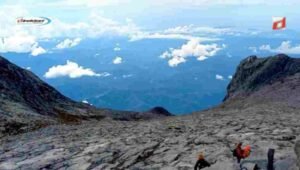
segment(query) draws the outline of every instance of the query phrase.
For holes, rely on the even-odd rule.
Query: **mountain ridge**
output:
[[[231,103],[234,101],[239,102],[238,100],[244,101],[246,100],[253,103],[258,103],[262,101],[271,102],[275,102],[284,103],[290,106],[296,107],[300,106],[300,58],[292,58],[284,54],[279,54],[277,55],[263,58],[259,58],[256,56],[250,56],[243,60],[241,62],[237,68],[232,80],[227,88],[227,93],[223,101],[225,103]]]

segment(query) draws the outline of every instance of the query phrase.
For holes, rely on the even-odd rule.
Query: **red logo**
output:
[[[272,26],[273,30],[280,30],[286,28],[286,17],[273,17],[273,28]]]

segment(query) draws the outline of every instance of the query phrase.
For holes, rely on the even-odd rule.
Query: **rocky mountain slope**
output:
[[[117,111],[109,109],[99,109],[87,104],[76,102],[66,97],[44,82],[31,72],[25,69],[19,67],[0,56],[0,136],[3,134],[15,133],[29,130],[33,128],[38,128],[49,124],[60,123],[77,123],[83,120],[94,119],[98,120],[106,117],[110,117],[116,119],[132,120],[137,119],[146,119],[163,116],[164,115],[154,112],[148,112],[147,115],[142,113]]]
[[[259,62],[263,60],[267,61],[286,60],[286,56],[281,55],[263,59],[252,57],[245,59],[238,68],[237,72],[228,88],[228,94],[224,103],[218,107],[212,109],[183,116],[162,117],[157,119],[134,121],[120,121],[106,118],[98,121],[87,121],[77,125],[54,125],[30,132],[16,135],[1,137],[0,142],[0,169],[92,169],[96,170],[109,169],[156,170],[192,169],[196,162],[198,153],[203,151],[206,159],[213,165],[205,170],[239,170],[238,166],[230,151],[238,141],[251,145],[252,149],[250,157],[246,159],[249,163],[243,166],[253,166],[255,161],[263,167],[267,159],[267,151],[270,147],[275,149],[275,159],[274,164],[277,170],[298,170],[297,161],[299,164],[299,148],[300,124],[300,109],[293,104],[300,94],[298,83],[293,83],[299,81],[297,77],[298,71],[292,74],[284,73],[289,70],[288,66],[282,70],[284,76],[273,76],[279,71],[272,71],[262,79],[257,78],[260,72],[265,72],[264,67],[274,68],[273,63],[268,66],[268,62]],[[283,89],[295,98],[290,105],[291,98],[287,95],[280,98],[273,98],[272,94],[281,93]],[[152,111],[162,114],[169,114],[160,108],[154,108]],[[291,66],[298,63],[298,59],[288,58]],[[283,87],[283,86],[295,84],[295,88]],[[261,99],[255,95],[262,96],[261,102],[254,102]],[[256,64],[250,64],[254,58]],[[253,85],[252,80],[256,80]]]
[[[253,104],[263,102],[275,102],[284,103],[290,106],[295,107],[300,107],[300,63],[300,58],[291,58],[284,54],[280,54],[272,57],[262,58],[258,58],[255,56],[251,56],[243,60],[240,64],[234,76],[227,89],[228,92],[224,99],[225,103],[229,101],[244,101],[245,99]]]

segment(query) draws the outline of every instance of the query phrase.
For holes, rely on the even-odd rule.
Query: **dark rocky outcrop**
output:
[[[172,116],[172,115],[169,111],[162,107],[158,107],[160,106],[156,107],[155,107],[148,111],[149,112],[157,115],[166,116]]]
[[[294,106],[299,105],[300,97],[300,58],[292,58],[284,54],[280,54],[272,57],[263,58],[259,58],[256,56],[251,56],[243,60],[238,67],[234,76],[227,88],[227,94],[224,99],[224,101],[235,99],[243,99],[247,98],[266,99],[270,101],[275,101],[286,102]]]
[[[109,115],[106,115],[111,117],[115,120],[129,121],[134,120],[143,120],[154,119],[158,119],[163,117],[172,116],[172,114],[164,108],[162,107],[155,107],[151,109],[151,110],[143,112],[124,111],[115,111],[109,112]]]

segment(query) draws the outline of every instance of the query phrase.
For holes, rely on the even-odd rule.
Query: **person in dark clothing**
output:
[[[268,161],[267,170],[274,170],[274,166],[273,165],[274,159],[275,149],[269,149],[268,152]]]
[[[241,147],[242,147],[242,143],[238,143],[234,151],[233,150],[234,153],[234,155],[237,159],[237,161],[239,164],[242,158],[241,157],[243,151]]]
[[[203,155],[201,152],[198,157],[198,159],[195,165],[194,170],[198,170],[202,169],[206,167],[210,167],[210,163],[205,160]]]

